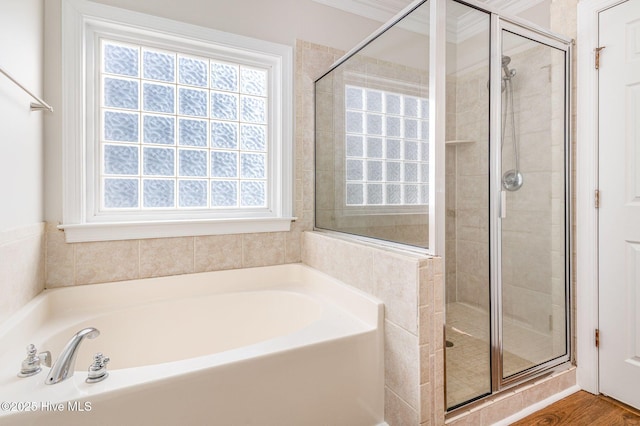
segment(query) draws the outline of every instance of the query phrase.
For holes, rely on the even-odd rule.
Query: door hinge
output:
[[[594,202],[595,208],[599,208],[600,206],[600,191],[596,189],[594,192]]]
[[[605,46],[603,46],[595,48],[595,68],[597,71],[600,67],[600,60],[601,50],[605,48]]]
[[[598,349],[599,347],[600,342],[599,333],[599,329],[595,329],[595,345]]]

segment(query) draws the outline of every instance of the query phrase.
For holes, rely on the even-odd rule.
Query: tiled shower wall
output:
[[[446,146],[447,202],[447,256],[447,302],[463,302],[488,311],[489,298],[488,215],[488,103],[488,93],[486,87],[487,69],[482,67],[465,75],[449,76],[447,82],[447,119],[452,121],[447,123],[447,139],[455,141],[468,141],[461,143],[451,143]]]
[[[564,195],[563,178],[564,165],[562,161],[564,154],[562,126],[559,135],[552,128],[554,117],[559,114],[562,120],[564,95],[560,93],[560,105],[553,105],[552,83],[562,85],[564,74],[563,64],[553,64],[550,47],[539,46],[512,56],[511,66],[519,69],[514,79],[514,98],[517,134],[519,140],[521,169],[527,181],[517,192],[507,193],[507,216],[503,223],[502,239],[503,251],[503,305],[505,315],[545,334],[549,333],[551,326],[549,319],[553,317],[552,299],[555,283],[559,288],[560,298],[564,299],[563,250],[564,235],[556,217],[564,211],[562,203]],[[503,151],[503,162],[506,170],[513,167],[513,146],[509,137]],[[552,321],[561,329],[564,322],[564,311]],[[552,281],[554,270],[560,277]],[[553,247],[561,249],[554,254]]]
[[[548,47],[538,47],[513,55],[510,67],[518,71],[513,79],[516,129],[520,150],[520,166],[526,182],[519,191],[507,194],[507,218],[503,221],[502,236],[503,257],[502,272],[505,315],[543,333],[549,333],[550,318],[554,317],[554,329],[561,330],[564,313],[562,309],[564,276],[562,260],[564,236],[561,224],[554,219],[563,211],[563,121],[552,116],[552,111],[562,112],[563,64],[554,64]],[[453,105],[457,114],[450,138],[471,142],[447,146],[447,212],[448,230],[447,300],[461,302],[486,310],[489,304],[488,207],[488,144],[488,103],[476,101],[487,97],[477,94],[486,92],[486,67],[448,79],[448,88],[457,101]],[[503,166],[505,170],[513,168],[513,147],[509,123],[507,128],[503,150]],[[557,100],[549,95],[559,95],[560,105],[552,104]]]

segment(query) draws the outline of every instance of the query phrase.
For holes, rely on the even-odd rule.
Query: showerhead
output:
[[[511,61],[511,57],[502,54],[501,64],[502,69],[503,68],[504,75],[502,78],[501,87],[501,91],[504,92],[506,88],[507,83],[516,75],[516,69],[509,69],[508,65],[509,65]],[[487,82],[487,87],[489,90],[489,82]]]
[[[512,72],[509,68],[508,66],[512,59],[508,56],[504,55],[503,54],[501,64],[506,78],[508,79],[512,76]]]

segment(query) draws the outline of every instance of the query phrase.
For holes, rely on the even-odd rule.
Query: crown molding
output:
[[[384,23],[411,3],[411,0],[311,0],[318,3]],[[448,39],[453,42],[461,42],[473,36],[486,28],[486,21],[479,18],[477,14],[470,10],[470,11],[461,15],[454,21],[448,21]],[[483,4],[506,15],[512,16],[517,15],[525,10],[544,2],[546,0],[476,0],[476,3]],[[400,25],[403,29],[426,35],[426,14],[422,16],[409,16]]]

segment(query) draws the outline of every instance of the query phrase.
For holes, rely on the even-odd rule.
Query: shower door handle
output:
[[[500,219],[502,219],[506,218],[506,191],[502,190],[500,192],[500,205],[499,214]]]

